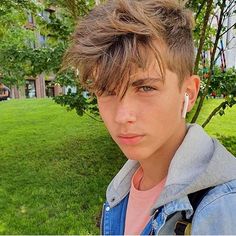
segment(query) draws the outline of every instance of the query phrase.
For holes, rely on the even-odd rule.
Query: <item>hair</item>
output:
[[[71,67],[79,71],[79,76],[81,85],[91,92],[96,92],[101,95],[104,91],[113,91],[128,86],[131,73],[131,68],[133,65],[146,69],[149,54],[145,51],[149,48],[154,55],[163,77],[167,68],[178,75],[180,88],[185,78],[193,73],[194,57],[194,46],[192,34],[193,24],[193,17],[190,11],[174,0],[109,0],[105,3],[95,7],[85,18],[80,21],[74,34],[72,43],[64,56],[63,67]],[[158,50],[156,44],[165,45],[166,50],[165,55]]]

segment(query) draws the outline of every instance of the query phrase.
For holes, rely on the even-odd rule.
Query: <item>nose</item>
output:
[[[134,105],[130,100],[131,99],[127,99],[127,97],[123,97],[122,100],[117,103],[115,117],[115,122],[120,123],[118,124],[134,123],[136,120],[135,106]]]

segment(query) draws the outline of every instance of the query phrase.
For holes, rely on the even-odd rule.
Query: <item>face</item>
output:
[[[160,76],[160,72],[156,63],[149,63],[147,70],[137,69],[135,74],[130,79],[130,84],[123,98],[120,97],[118,92],[114,93],[105,92],[103,95],[97,97],[100,114],[110,134],[127,158],[140,161],[160,155],[164,155],[175,147],[175,143],[178,142],[185,129],[185,121],[181,116],[185,91],[179,88],[178,78],[176,74],[166,69],[164,81]]]

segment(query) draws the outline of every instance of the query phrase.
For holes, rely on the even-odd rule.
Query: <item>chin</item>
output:
[[[140,161],[145,159],[147,158],[143,155],[138,154],[137,152],[136,156],[134,153],[130,154],[123,152],[127,159],[132,160]]]
[[[130,147],[119,146],[119,147],[123,153],[126,157],[127,159],[131,160],[135,160],[139,161],[147,159],[151,154],[149,150],[146,149],[148,148],[140,147],[128,146]]]

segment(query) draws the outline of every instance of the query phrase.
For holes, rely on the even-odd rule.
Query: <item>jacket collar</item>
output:
[[[209,187],[229,181],[236,178],[235,168],[236,164],[236,159],[216,140],[209,137],[202,128],[202,127],[196,124],[188,125],[188,131],[182,143],[176,152],[171,162],[168,172],[166,184],[163,191],[154,206],[154,209],[172,201],[183,198],[190,193]],[[139,165],[138,161],[128,160],[121,170],[118,173],[107,188],[107,200],[110,206],[113,207],[119,203],[128,193],[130,189],[131,181],[134,172],[138,169]]]

